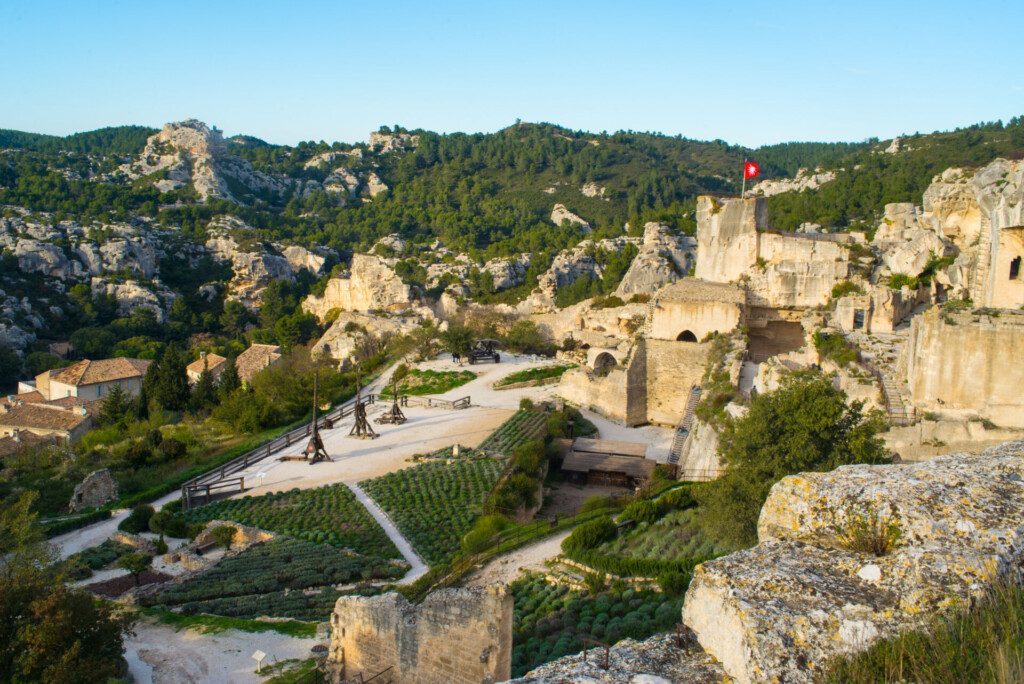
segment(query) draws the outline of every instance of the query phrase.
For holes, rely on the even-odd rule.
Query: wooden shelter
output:
[[[573,481],[595,484],[610,484],[633,487],[652,475],[656,462],[645,458],[647,444],[615,441],[611,440],[599,440],[579,438],[574,441],[570,450],[563,460],[561,468]]]

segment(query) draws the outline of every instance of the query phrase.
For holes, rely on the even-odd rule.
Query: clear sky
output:
[[[943,129],[1024,114],[1024,73],[1017,36],[1024,20],[1022,0],[810,2],[558,1],[407,2],[282,1],[0,0],[0,127],[59,134],[129,123],[152,126],[194,116],[231,134],[248,133],[279,144],[310,140],[362,141],[382,123],[444,131],[493,131],[520,120],[553,122],[576,129],[657,131],[702,139],[720,138],[749,146],[791,140],[853,140]]]

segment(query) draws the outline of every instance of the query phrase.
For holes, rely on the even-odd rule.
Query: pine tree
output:
[[[235,354],[230,352],[224,364],[224,368],[219,377],[217,392],[221,401],[223,401],[242,385],[237,371]]]
[[[212,375],[207,368],[204,368],[192,391],[191,400],[191,407],[193,411],[200,411],[209,408],[215,404],[217,399],[217,395]]]
[[[98,418],[100,425],[114,425],[119,423],[125,419],[131,408],[127,393],[118,385],[115,385],[102,403]]]
[[[153,390],[153,397],[159,405],[168,410],[183,410],[187,406],[190,396],[190,390],[187,377],[185,357],[179,350],[176,345],[170,345],[164,352],[159,362]]]

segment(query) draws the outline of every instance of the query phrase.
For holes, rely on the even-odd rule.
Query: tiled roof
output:
[[[199,375],[203,372],[204,368],[208,369],[211,373],[217,371],[218,367],[226,361],[226,358],[214,353],[208,353],[205,357],[201,357],[191,363],[187,367],[187,372],[195,375]]]
[[[566,471],[586,473],[593,472],[620,473],[637,478],[648,477],[653,473],[656,463],[651,460],[629,456],[623,456],[583,453],[572,451],[563,459],[562,470]]]
[[[0,426],[30,430],[37,429],[69,431],[73,430],[89,419],[88,415],[83,415],[79,410],[62,408],[58,405],[27,403],[13,405],[0,415]]]
[[[253,344],[236,358],[236,368],[240,379],[246,382],[250,381],[254,375],[281,358],[280,347],[276,345],[258,344]]]
[[[82,386],[143,376],[152,361],[127,358],[111,358],[113,359],[84,360],[62,369],[52,371],[49,377],[50,381],[75,386]]]
[[[8,456],[18,452],[23,448],[43,445],[55,441],[52,437],[37,435],[31,432],[24,431],[15,436],[8,436],[0,438],[0,457]]]
[[[0,406],[8,406],[16,402],[45,402],[46,400],[44,396],[38,391],[30,391],[32,392],[21,393],[14,395],[0,397]]]

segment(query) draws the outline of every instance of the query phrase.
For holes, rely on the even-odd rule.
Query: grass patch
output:
[[[814,333],[813,340],[820,360],[828,359],[843,367],[858,362],[858,350],[854,347],[850,346],[842,335],[838,333],[831,333],[820,330]]]
[[[969,610],[950,616],[934,619],[927,629],[908,633],[876,644],[865,652],[834,663],[822,681],[840,683],[899,682],[1024,682],[1024,588],[1003,586],[994,589],[988,598]]]
[[[473,372],[468,370],[458,371],[444,371],[412,369],[409,373],[398,385],[398,395],[419,396],[437,394],[442,394],[469,382],[478,376]],[[388,385],[381,393],[381,397],[391,397],[392,386]]]
[[[306,684],[320,680],[314,678],[317,670],[316,659],[311,658],[301,661],[294,659],[283,660],[264,668],[263,675],[270,678],[265,680],[265,684]]]
[[[533,368],[514,372],[502,378],[494,384],[496,388],[523,382],[544,380],[550,378],[559,377],[568,370],[577,366],[569,364],[567,365],[558,365]]]
[[[542,411],[537,410],[523,409],[514,414],[479,445],[478,451],[486,453],[496,453],[506,457],[511,456],[514,450],[529,440],[543,437],[547,429],[547,415]]]
[[[142,608],[139,613],[155,619],[178,630],[191,629],[204,633],[217,633],[232,629],[252,633],[271,631],[295,638],[312,638],[316,636],[317,623],[292,620],[265,621],[210,615],[194,615],[188,616],[157,608]]]

